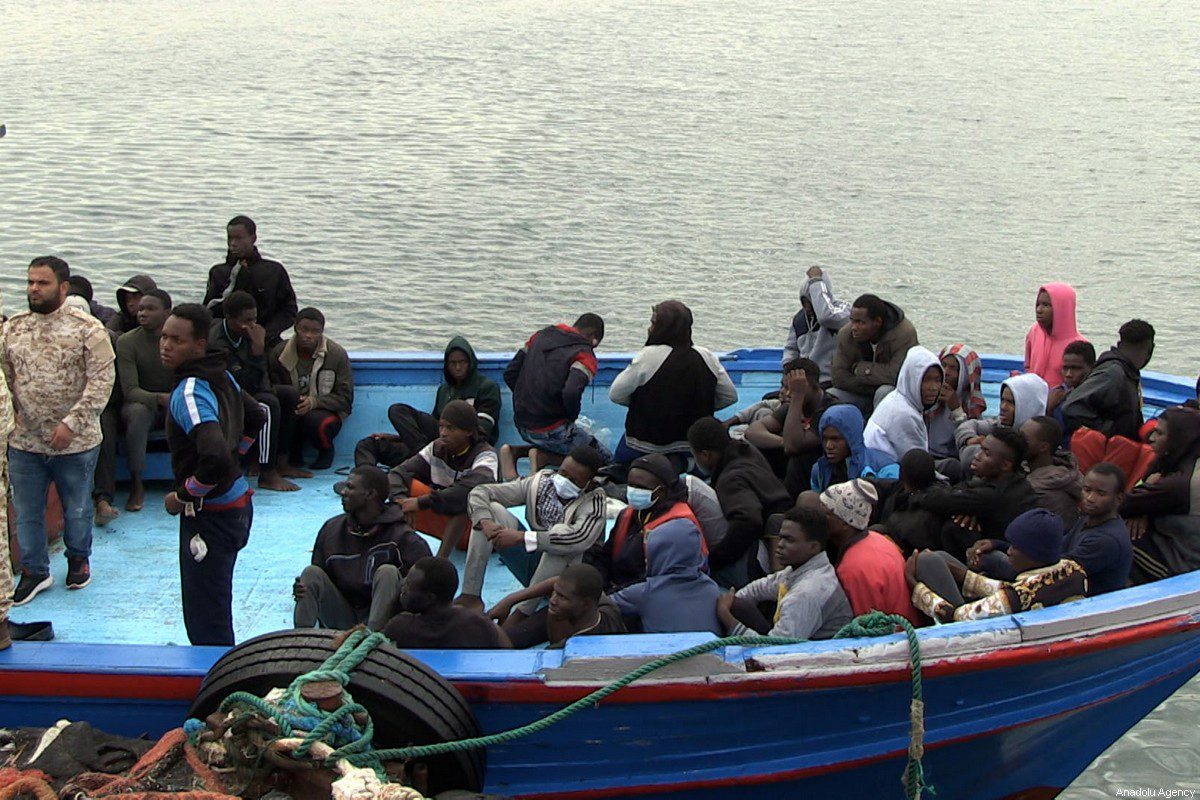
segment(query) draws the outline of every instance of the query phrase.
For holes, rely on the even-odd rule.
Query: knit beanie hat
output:
[[[1045,509],[1036,508],[1020,514],[1009,524],[1005,532],[1005,539],[1029,558],[1044,565],[1050,565],[1060,561],[1064,536],[1064,526],[1061,517]]]
[[[858,530],[864,530],[869,523],[873,507],[878,500],[878,494],[875,488],[870,482],[860,479],[830,486],[820,496],[821,503],[835,516],[852,528]]]
[[[662,454],[649,454],[637,458],[632,463],[629,469],[640,469],[650,473],[660,480],[667,487],[673,486],[679,479],[679,473],[668,457]]]
[[[478,432],[478,419],[476,411],[471,404],[463,400],[453,400],[446,404],[441,411],[440,419],[460,429],[472,432]]]

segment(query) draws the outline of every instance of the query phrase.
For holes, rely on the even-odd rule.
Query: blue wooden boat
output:
[[[486,790],[519,797],[588,798],[642,796],[732,799],[819,796],[851,790],[858,796],[899,797],[909,738],[909,654],[903,635],[768,648],[726,648],[656,673],[593,708],[530,738],[488,750]],[[926,711],[925,773],[943,798],[1051,797],[1072,781],[1099,753],[1200,670],[1200,573],[1048,609],[983,621],[921,629]],[[158,735],[182,722],[206,672],[224,651],[167,644],[179,640],[174,521],[149,510],[121,520],[98,538],[92,564],[97,580],[84,592],[49,591],[15,618],[52,618],[61,638],[53,643],[19,643],[0,655],[0,725],[50,725],[59,719],[85,720],[116,733]],[[647,661],[711,639],[710,634],[587,637],[559,651],[415,651],[413,655],[452,682],[470,705],[484,733],[504,730],[535,720]],[[289,626],[291,579],[306,562],[317,524],[338,509],[326,475],[291,497],[259,492],[254,533],[237,569],[235,614],[240,638]],[[400,400],[427,407],[442,376],[440,353],[357,353],[358,404],[338,442],[346,456],[356,438],[383,428],[386,404]],[[741,350],[722,357],[746,403],[778,385],[778,350]],[[586,398],[584,414],[611,439],[622,429],[623,410],[608,404],[606,387],[629,356],[602,357],[596,389]],[[1191,381],[1149,373],[1145,378],[1146,404],[1151,414],[1193,396]],[[998,382],[1020,366],[1018,358],[984,357],[990,409],[997,409]],[[484,599],[496,600],[511,588],[502,567],[493,562]],[[497,379],[507,357],[483,356],[482,368]]]

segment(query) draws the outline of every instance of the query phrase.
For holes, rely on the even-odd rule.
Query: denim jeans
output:
[[[518,427],[518,433],[524,441],[533,446],[560,455],[568,455],[571,449],[577,446],[590,446],[600,454],[606,463],[612,460],[612,454],[607,447],[586,430],[571,421],[550,430],[536,432]]]
[[[30,573],[41,575],[50,574],[45,522],[45,512],[49,483],[53,482],[56,486],[62,503],[64,516],[64,541],[68,557],[89,557],[91,553],[93,504],[91,496],[94,472],[99,451],[99,445],[81,453],[65,455],[43,455],[10,447],[8,451],[9,469],[22,567]]]

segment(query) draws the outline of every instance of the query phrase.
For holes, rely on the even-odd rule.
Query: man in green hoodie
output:
[[[501,395],[498,385],[479,371],[477,356],[468,341],[463,336],[454,336],[444,351],[444,380],[437,390],[432,415],[403,403],[392,404],[388,410],[388,418],[397,433],[377,433],[359,440],[355,450],[355,466],[383,464],[393,468],[439,437],[438,422],[444,405],[454,400],[463,400],[471,404],[476,411],[480,430],[489,443],[494,445],[498,437],[498,423],[501,407]]]

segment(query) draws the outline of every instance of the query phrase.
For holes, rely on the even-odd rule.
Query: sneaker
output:
[[[77,590],[86,587],[90,582],[91,578],[89,562],[87,558],[82,558],[68,557],[68,571],[66,579],[66,587],[70,590]]]
[[[47,574],[40,575],[24,572],[21,577],[13,596],[13,606],[20,606],[30,602],[37,594],[53,585],[53,579],[51,575]]]

